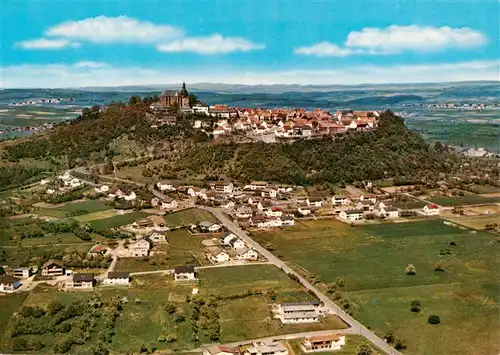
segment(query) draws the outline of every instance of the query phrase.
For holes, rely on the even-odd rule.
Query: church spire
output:
[[[189,96],[188,91],[187,91],[185,82],[184,81],[182,85],[182,89],[180,93],[180,94],[184,96]]]

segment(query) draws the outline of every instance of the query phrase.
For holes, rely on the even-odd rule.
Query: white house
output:
[[[161,206],[159,207],[163,210],[167,210],[176,209],[178,206],[178,202],[173,198],[169,196],[166,196],[161,202]]]
[[[244,261],[253,260],[257,260],[258,258],[258,253],[254,249],[248,248],[244,248],[237,250],[236,254],[237,254],[236,258],[239,260],[246,260]]]
[[[335,205],[348,205],[352,203],[352,202],[348,197],[342,196],[332,196],[332,204]]]
[[[229,245],[229,241],[233,239],[234,238],[238,238],[236,235],[231,232],[224,232],[220,237],[220,241],[222,245]]]
[[[250,218],[253,214],[252,210],[251,208],[247,206],[242,205],[234,209],[235,216],[238,218]]]
[[[68,181],[72,179],[72,177],[69,171],[67,171],[62,175],[58,176],[58,179],[65,181]]]
[[[234,249],[241,249],[246,247],[246,246],[245,242],[241,239],[237,237],[235,237],[228,241],[228,245],[232,247]]]
[[[4,274],[0,276],[0,292],[6,293],[10,293],[15,291],[15,290],[21,286],[21,281],[17,278],[10,275]]]
[[[362,210],[350,209],[352,210],[345,210],[341,211],[339,215],[341,219],[348,221],[355,221],[362,220],[364,216],[364,214]]]
[[[265,198],[276,198],[277,196],[277,190],[270,188],[265,188],[261,190],[261,196]]]
[[[221,207],[222,207],[226,209],[232,209],[235,205],[236,204],[232,201],[228,201],[223,203],[222,202]]]
[[[232,193],[234,188],[234,187],[233,183],[221,182],[215,182],[217,183],[213,184],[213,188],[218,192],[225,193]]]
[[[137,257],[141,257],[148,256],[149,252],[151,246],[149,241],[145,239],[141,239],[141,240],[129,244],[128,247],[129,252],[130,256]]]
[[[330,334],[328,335],[310,336],[305,338],[301,345],[302,351],[307,353],[320,352],[325,352],[339,350],[346,344],[345,335],[335,334]]]
[[[280,342],[264,341],[262,342],[254,342],[244,350],[243,355],[288,355],[288,349]]]
[[[268,185],[268,183],[264,181],[252,181],[252,182],[244,186],[244,190],[261,190],[267,187]]]
[[[229,254],[226,252],[222,250],[218,250],[212,254],[210,258],[213,262],[218,263],[224,263],[229,262],[230,258]]]
[[[264,214],[268,217],[281,217],[283,214],[282,210],[280,207],[274,206],[270,208],[269,208],[264,211]]]
[[[79,187],[83,185],[81,181],[79,179],[75,178],[72,179],[63,183],[66,185],[68,185],[73,188]]]
[[[14,268],[12,271],[12,276],[16,277],[14,278],[19,278],[23,279],[28,278],[33,275],[33,268],[31,267],[17,267],[19,268]]]
[[[128,194],[129,195],[125,194],[121,197],[127,201],[131,201],[135,200],[137,196],[136,195],[134,191],[132,191]]]
[[[435,204],[427,204],[423,209],[423,210],[426,215],[439,215],[440,211],[439,212],[439,207]]]
[[[227,346],[216,344],[215,345],[211,345],[204,348],[202,354],[203,355],[234,355],[239,354],[239,352],[237,348],[232,348]]]
[[[282,226],[294,226],[295,224],[295,219],[293,217],[289,216],[285,216],[281,217]]]
[[[259,228],[269,228],[280,227],[282,226],[282,222],[280,217],[270,218],[254,217],[249,219],[249,224],[252,226]]]
[[[172,183],[171,183],[167,181],[160,181],[155,185],[157,186],[159,190],[164,191],[174,191],[175,189],[175,188]]]
[[[389,206],[385,207],[384,207],[379,210],[379,214],[381,217],[390,218],[395,218],[399,217],[399,210],[396,208]]]
[[[103,280],[103,284],[108,285],[129,285],[130,283],[130,276],[129,272],[108,272],[108,273],[107,277]]]
[[[199,225],[200,229],[205,232],[209,232],[214,233],[220,230],[221,228],[222,227],[218,224],[207,221],[203,221],[199,223]]]
[[[306,201],[307,205],[313,207],[322,207],[324,203],[323,199],[318,197],[308,197]]]
[[[376,195],[368,194],[364,194],[366,195],[360,195],[359,198],[360,201],[369,201],[374,204],[376,203],[377,199]]]
[[[203,105],[197,104],[192,107],[192,112],[195,114],[199,114],[207,116],[209,116],[209,108],[207,105]],[[200,128],[201,126],[201,120],[200,122]]]
[[[70,280],[66,281],[65,287],[67,288],[71,288],[76,289],[74,288],[83,289],[90,289],[94,287],[95,282],[94,275],[91,273],[83,273],[81,274],[74,274]]]
[[[185,281],[194,280],[196,279],[196,275],[195,271],[194,266],[190,266],[186,265],[185,266],[181,266],[175,267],[174,272],[174,279],[177,281]]]
[[[96,187],[94,188],[95,192],[100,193],[105,193],[109,191],[109,186],[107,185],[103,185],[99,187]]]
[[[301,214],[301,215],[306,216],[312,213],[312,210],[308,207],[303,206],[299,206],[297,211]]]
[[[161,230],[153,230],[153,231],[148,237],[149,240],[154,243],[164,243],[167,241],[165,233],[165,231]]]
[[[319,306],[319,301],[304,301],[306,302],[285,303],[281,303],[278,307],[277,311],[277,315],[283,324],[311,323],[318,322],[319,320],[319,314],[318,310]]]

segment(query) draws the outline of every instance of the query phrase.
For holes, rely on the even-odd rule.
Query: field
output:
[[[134,278],[133,286],[129,288],[99,288],[92,292],[59,292],[49,287],[39,286],[29,294],[23,305],[46,307],[52,300],[67,304],[76,300],[97,297],[106,302],[114,296],[125,297],[127,301],[117,319],[111,343],[107,345],[113,353],[139,352],[141,345],[179,353],[184,349],[194,348],[211,341],[205,337],[204,328],[200,326],[200,342],[192,342],[191,315],[193,311],[193,301],[187,303],[185,298],[191,295],[193,286],[199,288],[201,297],[207,300],[215,296],[219,297],[215,308],[203,308],[219,314],[218,322],[220,326],[220,342],[249,339],[276,334],[280,334],[311,330],[345,328],[345,324],[335,317],[313,325],[297,325],[281,327],[276,320],[270,320],[269,303],[282,301],[305,300],[311,297],[301,286],[290,279],[280,270],[272,266],[252,265],[204,270],[199,273],[199,283],[175,283],[170,276],[151,275]],[[71,353],[78,353],[86,351],[97,342],[97,336],[104,326],[103,317],[97,318],[96,331],[91,333],[91,337],[81,346],[73,346]],[[41,352],[51,353],[53,344],[57,337],[47,334],[31,336],[41,340],[46,345]],[[22,299],[16,300],[10,299],[7,313],[1,313],[5,323],[12,313],[19,309]],[[168,334],[174,335],[177,339],[174,343],[159,342],[158,337]],[[0,352],[11,352],[11,343],[6,341],[0,344]],[[175,305],[175,314],[169,314],[164,307],[168,303]],[[11,329],[12,325],[0,327],[4,332]],[[186,320],[175,320],[182,315]],[[271,290],[277,299],[272,300]]]
[[[456,216],[446,217],[446,219],[458,224],[466,226],[470,228],[479,229],[484,229],[485,225],[487,224],[500,223],[500,213],[495,215],[471,216]]]
[[[77,212],[87,212],[84,214],[88,214],[102,211],[111,210],[113,207],[106,205],[102,200],[85,200],[87,201],[82,201],[66,203],[61,206],[40,209],[39,212],[40,215],[58,218],[63,218],[68,217]]]
[[[126,271],[144,271],[153,270],[172,269],[177,266],[184,265],[192,265],[197,266],[210,264],[205,258],[202,243],[203,238],[192,234],[184,229],[180,229],[167,233],[168,246],[161,247],[161,251],[147,258],[150,260],[145,261],[141,258],[119,258],[117,265],[117,270]]]
[[[408,209],[413,209],[422,208],[426,205],[424,202],[411,198],[407,199],[409,200],[403,201],[398,201],[393,203],[394,207],[407,210]]]
[[[107,218],[98,219],[90,221],[89,222],[94,230],[102,230],[119,227],[125,225],[130,224],[137,220],[145,217],[149,215],[148,213],[144,212],[131,212],[133,213],[128,213]]]
[[[440,220],[432,220],[407,223],[382,224],[359,227],[351,227],[336,221],[323,220],[303,222],[295,228],[285,231],[254,233],[254,237],[264,245],[271,243],[277,253],[307,276],[321,282],[320,286],[326,290],[337,278],[342,278],[346,284],[337,292],[351,303],[349,310],[358,319],[381,335],[390,330],[405,341],[411,354],[491,354],[500,344],[497,328],[500,330],[498,284],[500,245],[493,234],[448,226]],[[440,315],[442,324],[432,327],[426,321],[429,314]],[[422,303],[422,312],[414,313],[410,311],[410,303],[414,298]],[[411,263],[417,268],[416,276],[405,275],[405,267]],[[434,272],[435,264],[442,264],[444,272]],[[427,341],[431,337],[443,339],[439,344]],[[478,340],[476,329],[481,329],[481,336]],[[450,255],[441,255],[448,248]]]
[[[164,216],[167,226],[172,227],[183,226],[187,226],[193,224],[197,224],[203,221],[208,221],[214,223],[220,223],[210,212],[204,210],[192,208],[184,210],[168,214]]]
[[[487,197],[476,195],[467,195],[459,197],[435,197],[430,199],[430,201],[439,205],[444,206],[459,206],[470,205],[485,204],[496,203],[500,202],[500,197]]]

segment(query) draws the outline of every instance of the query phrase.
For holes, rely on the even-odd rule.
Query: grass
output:
[[[139,212],[134,211],[134,212],[121,215],[117,215],[112,217],[100,219],[89,221],[93,229],[98,230],[104,230],[119,227],[125,225],[130,224],[137,220],[145,217],[149,215],[149,213],[137,211]]]
[[[488,224],[499,223],[500,219],[500,213],[495,215],[471,216],[472,217],[466,216],[455,216],[447,217],[445,218],[455,223],[459,224],[475,229],[480,229],[478,230],[484,229],[485,225]]]
[[[408,200],[404,201],[398,201],[393,203],[393,206],[400,209],[406,209],[404,210],[411,209],[415,209],[422,208],[427,204],[423,202],[416,199],[410,198]]]
[[[314,352],[314,354],[321,355],[331,354],[340,355],[358,355],[357,348],[360,345],[364,344],[371,345],[364,337],[357,335],[346,335],[346,343],[340,350],[334,351]],[[289,340],[288,343],[295,355],[302,355],[311,354],[305,352],[301,350],[300,344],[303,340]],[[372,348],[373,352],[372,355],[383,354],[383,353],[377,351]]]
[[[27,297],[29,293],[21,292],[5,295],[1,295],[0,298],[0,349],[1,352],[5,345],[6,347],[7,340],[5,336],[4,331],[6,329],[10,319],[14,313],[18,311]]]
[[[429,200],[432,202],[442,206],[457,206],[472,205],[481,204],[496,203],[500,202],[500,197],[485,197],[477,195],[466,195],[459,197],[435,197]]]
[[[41,215],[58,218],[65,218],[78,211],[86,211],[86,214],[91,213],[109,210],[113,208],[100,200],[85,200],[87,201],[72,202],[66,203],[61,206],[46,208],[44,208],[39,211]]]
[[[193,235],[184,229],[180,229],[167,233],[168,245],[160,247],[160,250],[150,257],[145,262],[143,258],[119,258],[117,265],[117,270],[128,271],[146,271],[153,270],[172,269],[176,266],[185,265],[193,265],[197,266],[211,264],[206,260],[201,242],[203,238]]]
[[[349,300],[352,306],[348,309],[357,318],[381,335],[390,329],[408,345],[408,353],[425,355],[444,354],[492,354],[494,348],[500,346],[498,334],[500,305],[498,275],[500,267],[500,245],[493,234],[445,225],[442,220],[430,220],[407,223],[392,223],[353,227],[331,220],[301,222],[294,230],[254,233],[254,237],[262,244],[271,243],[276,252],[312,280],[320,281],[319,287],[325,289],[338,278],[344,279],[346,285],[336,293]],[[410,311],[410,301],[417,299],[424,305],[421,313],[415,314]],[[437,326],[427,325],[428,314],[436,314],[442,317],[442,324]],[[417,270],[416,276],[405,275],[405,266],[410,263],[414,264]],[[434,266],[439,263],[444,267],[445,272],[434,272]],[[450,249],[451,255],[440,255],[440,250]],[[439,343],[429,342],[430,338],[442,339]],[[477,329],[481,329],[481,335],[477,336]]]
[[[164,216],[167,226],[172,227],[183,226],[187,226],[193,224],[197,224],[203,221],[208,221],[214,223],[220,223],[210,212],[204,210],[192,208],[184,210],[168,214]]]
[[[68,254],[74,251],[88,252],[93,244],[85,244],[81,244],[56,246],[41,246],[37,245],[8,247],[9,246],[0,246],[0,257],[3,259],[2,264],[12,266],[32,265],[40,264],[44,261],[57,255],[63,255]]]

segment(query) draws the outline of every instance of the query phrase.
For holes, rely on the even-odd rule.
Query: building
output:
[[[245,242],[241,239],[237,237],[235,237],[228,241],[228,245],[232,247],[234,249],[242,249],[246,247]]]
[[[311,207],[318,207],[318,208],[323,206],[324,202],[322,198],[318,197],[309,197],[306,201],[307,205]]]
[[[61,261],[51,259],[42,265],[41,272],[42,276],[61,276],[65,274],[65,269]]]
[[[230,261],[230,257],[228,253],[222,250],[218,249],[212,253],[210,257],[210,260],[215,263],[226,263]]]
[[[153,231],[148,237],[149,240],[154,243],[165,243],[167,240],[166,236],[166,232],[162,230],[153,230]]]
[[[435,204],[427,204],[423,209],[423,210],[426,215],[439,215],[440,211],[439,212],[439,207]]]
[[[307,302],[286,303],[282,303],[278,306],[277,315],[283,324],[306,323],[311,323],[319,321],[319,314],[318,310],[320,303],[317,301],[305,301]]]
[[[349,210],[345,210],[341,211],[339,215],[341,219],[342,219],[346,221],[358,221],[363,219],[364,214],[363,210],[353,209]]]
[[[288,351],[286,347],[280,342],[262,341],[264,342],[254,342],[244,350],[243,355],[288,355]]]
[[[181,266],[175,267],[174,272],[174,278],[176,281],[183,280],[187,281],[190,280],[196,280],[196,275],[195,271],[194,266],[190,266],[186,265],[187,266]]]
[[[332,204],[335,205],[347,205],[351,204],[352,201],[347,197],[345,196],[332,196]]]
[[[277,192],[275,189],[269,188],[265,188],[261,190],[261,196],[265,198],[276,198],[277,196]]]
[[[94,275],[91,273],[83,273],[81,274],[74,274],[70,280],[66,282],[66,288],[71,288],[76,289],[74,288],[83,289],[92,289],[95,283]]]
[[[203,221],[199,223],[199,228],[204,232],[209,232],[214,233],[220,230],[221,228],[222,227],[218,224],[207,221]]]
[[[12,271],[12,275],[13,277],[23,279],[28,278],[33,275],[33,268],[31,267],[17,267],[19,268],[14,268]]]
[[[0,292],[6,293],[10,293],[15,291],[15,290],[21,286],[21,281],[17,278],[10,275],[4,274],[0,276]]]
[[[224,232],[220,237],[220,241],[222,245],[229,245],[229,242],[234,238],[238,238],[236,235],[231,232]]]
[[[159,190],[164,191],[174,191],[175,189],[175,188],[172,183],[171,183],[167,181],[159,181],[156,185]]]
[[[141,240],[129,244],[128,247],[129,252],[130,256],[137,257],[141,257],[148,256],[149,252],[151,246],[149,241],[145,239],[141,239]]]
[[[251,208],[247,206],[241,205],[234,209],[235,216],[238,218],[244,218],[244,219],[252,217],[253,213]]]
[[[187,91],[185,83],[183,83],[181,91],[171,90],[167,90],[162,93],[158,101],[152,104],[151,107],[153,109],[165,109],[167,108],[181,110],[190,110],[189,95],[188,91]]]
[[[259,254],[254,249],[248,248],[244,247],[246,248],[237,249],[236,252],[236,259],[239,260],[243,261],[258,260],[258,258]]]
[[[108,273],[107,277],[103,280],[103,284],[108,285],[129,285],[130,283],[130,273],[128,272],[108,272]]]
[[[345,344],[345,335],[331,334],[330,335],[312,336],[305,338],[301,345],[302,350],[307,353],[314,352],[324,352],[329,351],[340,350]]]
[[[395,218],[399,217],[399,211],[397,208],[390,206],[386,206],[388,207],[384,207],[379,210],[379,214],[381,217],[390,218]]]
[[[216,182],[213,186],[213,187],[217,192],[224,193],[232,193],[234,188],[234,187],[233,183],[221,182]]]
[[[268,185],[268,183],[264,181],[253,181],[248,184],[244,186],[244,190],[261,190],[267,187]]]
[[[283,213],[281,208],[277,206],[273,206],[273,207],[266,209],[264,212],[267,217],[280,217],[284,214]]]
[[[160,209],[161,208],[163,210],[167,210],[176,209],[178,206],[178,202],[173,198],[169,196],[166,196],[161,203]]]
[[[291,216],[284,216],[282,217],[281,218],[282,226],[294,226],[295,224],[295,219]]]
[[[235,355],[239,354],[239,353],[238,349],[222,345],[216,344],[215,345],[211,345],[204,348],[202,354],[203,355]]]

